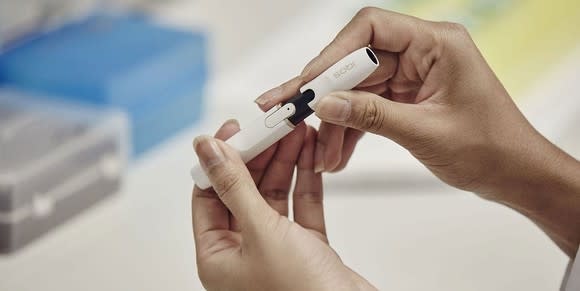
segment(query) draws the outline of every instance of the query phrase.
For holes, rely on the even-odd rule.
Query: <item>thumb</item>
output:
[[[316,106],[316,115],[323,121],[374,133],[390,138],[399,143],[404,143],[414,136],[421,130],[420,125],[423,119],[419,105],[395,102],[375,94],[363,91],[351,90],[353,91],[344,91],[334,92],[327,96],[323,97]]]
[[[208,177],[215,191],[220,199],[238,221],[242,229],[247,226],[258,224],[271,209],[259,193],[247,168],[236,151],[222,141],[208,136],[198,136],[193,142],[195,151],[199,159],[200,164]]]

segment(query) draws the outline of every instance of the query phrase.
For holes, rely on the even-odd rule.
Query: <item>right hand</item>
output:
[[[366,8],[361,10],[324,50],[306,66],[301,76],[281,86],[281,92],[287,93],[270,98],[267,104],[275,104],[289,97],[303,83],[308,81],[349,53],[361,47],[370,45],[380,59],[380,67],[354,91],[335,92],[321,100],[316,109],[317,116],[323,121],[317,143],[317,168],[332,171],[343,168],[348,160],[361,132],[370,132],[390,138],[407,149],[436,175],[449,184],[462,189],[484,193],[493,192],[507,175],[522,166],[530,157],[543,160],[542,148],[548,144],[532,127],[519,111],[478,50],[465,29],[457,24],[427,21],[375,8]],[[268,92],[260,98],[268,99]]]
[[[287,99],[303,85],[352,51],[370,44],[380,61],[380,67],[355,90],[332,93],[322,98],[316,109],[317,116],[323,121],[319,130],[315,160],[317,170],[335,171],[344,167],[362,133],[367,131],[392,139],[407,149],[441,180],[455,187],[477,193],[486,198],[506,204],[528,216],[544,229],[568,255],[573,255],[580,239],[580,212],[579,183],[580,163],[549,142],[534,129],[520,112],[477,48],[465,28],[458,24],[428,21],[375,8],[366,8],[361,10],[324,50],[306,66],[301,75],[258,98],[257,102],[264,109]]]

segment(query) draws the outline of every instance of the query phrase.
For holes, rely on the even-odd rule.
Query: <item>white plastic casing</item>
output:
[[[300,88],[301,93],[311,89],[314,93],[314,98],[307,104],[311,109],[315,109],[316,104],[325,96],[334,91],[349,90],[353,88],[370,76],[378,66],[378,60],[370,48],[364,47],[353,52],[333,65],[317,77]],[[294,129],[294,125],[287,120],[297,111],[293,103],[288,103],[282,106],[277,106],[271,109],[262,116],[244,127],[237,133],[225,142],[237,150],[245,163],[251,160]],[[201,189],[206,189],[210,187],[211,183],[198,163],[191,170],[191,175],[197,186]]]
[[[300,93],[310,89],[315,92],[315,98],[307,104],[314,110],[319,100],[323,97],[334,91],[350,90],[369,77],[379,65],[378,60],[370,48],[364,47],[353,52],[333,65],[316,78],[311,81],[300,88]]]
[[[266,124],[268,117],[275,113],[281,107],[277,106],[268,111],[261,117],[256,119],[246,126],[225,142],[235,148],[239,153],[243,161],[246,163],[258,155],[270,146],[291,132],[295,128],[292,124],[283,120],[272,127],[268,127]],[[198,163],[191,170],[191,175],[199,189],[206,189],[210,187],[211,183]]]

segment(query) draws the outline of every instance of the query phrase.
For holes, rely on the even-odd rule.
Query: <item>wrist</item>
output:
[[[561,150],[543,137],[539,134],[532,140],[519,142],[518,149],[505,152],[500,156],[503,162],[499,165],[499,169],[493,177],[489,190],[484,194],[490,199],[530,211],[546,210],[553,203],[577,196],[580,189],[580,162]]]
[[[544,230],[563,251],[572,256],[576,253],[580,239],[580,209],[576,206],[580,204],[580,162],[564,152],[537,133],[532,140],[517,139],[521,149],[517,152],[508,152],[505,156],[506,163],[495,179],[494,186],[492,190],[482,196],[491,200],[508,206],[528,217]]]

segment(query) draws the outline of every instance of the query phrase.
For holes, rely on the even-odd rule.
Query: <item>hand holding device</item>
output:
[[[376,8],[366,8],[361,10],[328,47],[305,68],[302,78],[308,80],[342,57],[347,50],[370,44],[381,61],[381,67],[355,91],[336,92],[323,98],[317,105],[316,114],[322,121],[318,136],[318,143],[323,145],[320,155],[325,157],[323,170],[335,171],[327,165],[336,165],[329,157],[342,158],[340,164],[345,165],[359,137],[347,133],[353,130],[368,131],[389,138],[407,149],[439,178],[450,185],[479,194],[483,197],[508,205],[521,212],[542,227],[568,255],[574,256],[580,242],[580,178],[580,162],[553,145],[534,129],[519,110],[478,49],[465,28],[458,24],[428,21]],[[261,96],[261,103],[274,104],[291,96]],[[282,93],[294,90],[291,84],[283,86]],[[337,152],[343,155],[329,155]]]
[[[215,187],[205,190],[194,187],[192,198],[192,217],[196,256],[200,279],[204,286],[210,290],[376,290],[365,280],[345,265],[328,243],[323,210],[322,175],[313,172],[313,162],[316,133],[315,129],[301,124],[285,138],[281,140],[276,151],[267,150],[245,166],[235,150],[220,140],[230,136],[239,129],[237,123],[230,121],[222,126],[213,139],[207,136],[195,138],[194,149]],[[289,215],[289,199],[291,187],[294,192],[292,196],[293,215]],[[278,160],[288,162],[271,168]],[[296,175],[295,186],[291,186],[294,171]],[[274,188],[275,194],[270,194]]]
[[[314,79],[300,88],[299,94],[271,109],[245,127],[239,132],[227,140],[228,144],[237,150],[245,163],[249,161],[293,130],[295,126],[312,114],[321,98],[334,91],[351,89],[367,78],[379,65],[378,59],[371,49],[366,46],[351,53],[337,62]],[[199,165],[195,165],[191,170],[191,175],[199,189],[206,189],[211,186],[210,182]]]

